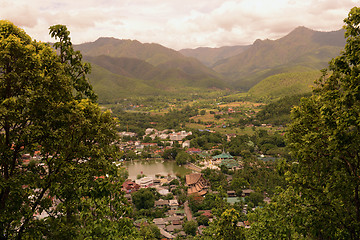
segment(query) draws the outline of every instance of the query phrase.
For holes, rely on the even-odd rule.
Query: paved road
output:
[[[192,219],[192,215],[191,210],[190,210],[188,201],[187,200],[184,204],[184,209],[187,219],[187,221],[191,221]]]

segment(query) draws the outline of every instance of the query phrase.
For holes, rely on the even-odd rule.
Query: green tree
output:
[[[241,196],[243,188],[244,189],[245,189],[249,187],[249,183],[242,177],[234,177],[231,182],[230,185],[231,189],[235,191],[237,196]]]
[[[179,150],[178,148],[172,148],[168,149],[165,149],[162,155],[162,156],[164,159],[175,160]]]
[[[124,218],[129,210],[121,193],[112,190],[120,188],[121,184],[117,169],[111,163],[116,157],[115,147],[111,144],[116,140],[115,123],[109,112],[103,112],[94,102],[95,96],[86,78],[89,68],[81,63],[81,53],[73,51],[66,26],[51,27],[51,35],[61,40],[54,45],[60,49],[60,56],[47,44],[34,41],[22,30],[7,21],[0,21],[0,235],[2,239],[71,238],[82,238],[97,235],[96,230],[102,223],[114,226],[116,230],[111,231],[105,238],[119,236],[125,232],[131,236],[134,229]],[[35,218],[36,214],[44,214],[45,218]],[[23,158],[27,155],[32,159]],[[87,214],[93,212],[97,214]]]
[[[211,239],[222,240],[226,240],[230,239],[235,240],[244,240],[245,238],[244,231],[243,227],[237,225],[240,220],[240,214],[234,209],[227,209],[222,213],[220,217],[215,219],[205,231],[204,229],[204,235],[208,237],[211,237]]]
[[[183,227],[186,234],[189,235],[195,236],[196,234],[198,225],[196,221],[192,220],[190,221],[185,222]]]
[[[153,207],[154,207],[155,199],[155,197],[151,190],[143,188],[133,193],[132,194],[132,200],[134,204],[138,210],[143,209],[149,209]]]
[[[273,198],[271,203],[263,208],[258,208],[253,212],[248,214],[248,219],[251,224],[251,228],[246,233],[246,240],[258,240],[297,239],[305,239],[306,233],[308,228],[311,227],[306,220],[307,215],[311,214],[311,207],[296,193],[292,187],[290,187],[284,191],[282,191]]]
[[[264,203],[263,201],[264,197],[262,193],[256,192],[252,192],[248,195],[250,196],[245,197],[245,201],[247,202],[251,202],[255,205],[253,206],[258,206],[263,204]]]
[[[147,225],[143,224],[140,227],[140,235],[142,240],[149,240],[160,239],[161,237],[160,229],[154,224],[151,224]]]
[[[360,199],[359,195],[360,181],[360,70],[360,8],[354,7],[344,21],[347,41],[345,48],[340,55],[331,61],[329,65],[330,74],[324,69],[322,78],[318,81],[311,97],[302,100],[300,105],[292,110],[292,123],[289,128],[288,139],[292,150],[298,164],[298,169],[292,176],[291,181],[303,200],[308,202],[313,211],[306,218],[309,223],[308,234],[315,239],[360,239]]]
[[[56,38],[54,39],[59,41],[53,44],[54,48],[58,50],[61,63],[63,63],[64,68],[67,74],[70,79],[76,99],[81,99],[87,97],[94,101],[98,98],[93,91],[91,86],[86,76],[90,71],[91,67],[89,63],[82,63],[82,55],[80,51],[76,51],[73,49],[70,37],[70,33],[64,25],[54,25],[49,28],[51,37]]]
[[[189,154],[184,151],[179,151],[175,159],[177,165],[184,165],[189,162],[190,162],[191,159],[190,154]]]
[[[207,226],[209,225],[209,218],[207,216],[201,215],[197,217],[196,220],[198,223],[198,225],[202,225]]]

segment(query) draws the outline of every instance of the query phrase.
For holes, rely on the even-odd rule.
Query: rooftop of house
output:
[[[233,156],[228,153],[225,153],[224,150],[221,154],[211,157],[214,159],[233,159]]]
[[[237,162],[235,159],[233,159],[226,158],[222,160],[220,164],[220,166],[224,166],[228,168],[240,167],[239,166],[238,160]]]
[[[186,175],[186,183],[187,185],[191,185],[195,184],[199,181],[202,176],[202,174],[200,173],[192,173],[188,175]]]

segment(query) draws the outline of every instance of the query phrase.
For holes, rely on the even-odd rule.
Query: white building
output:
[[[143,177],[143,178],[135,180],[136,183],[140,185],[141,188],[146,188],[151,186],[154,185],[153,178],[151,177]]]

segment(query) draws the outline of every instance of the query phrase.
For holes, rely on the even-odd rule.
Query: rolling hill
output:
[[[183,49],[179,51],[181,53],[186,56],[195,58],[202,62],[205,66],[211,67],[217,62],[224,59],[237,55],[241,53],[246,50],[249,46],[242,46],[238,45],[240,46],[226,46],[218,48],[200,47],[201,48],[191,49]]]
[[[273,75],[282,73],[293,72],[294,68],[303,72],[322,69],[327,66],[330,59],[338,55],[343,47],[345,46],[344,31],[342,30],[331,32],[319,32],[303,27],[298,27],[286,36],[277,40],[256,40],[254,44],[238,55],[218,61],[213,67],[214,70],[222,74],[227,81],[231,83],[236,88],[246,91],[264,79]]]
[[[250,89],[247,93],[248,98],[256,101],[260,101],[264,102],[278,99],[287,96],[298,95],[307,93],[311,92],[314,81],[320,78],[322,72],[315,70],[307,72],[296,72],[282,73],[271,76],[263,80],[259,83]]]
[[[251,46],[232,46],[217,48],[208,48],[186,49],[176,51],[154,43],[144,43],[134,40],[124,40],[112,38],[100,38],[96,41],[73,46],[76,50],[80,50],[85,60],[91,63],[93,67],[93,71],[89,78],[99,96],[100,101],[114,101],[123,97],[181,93],[185,94],[194,91],[208,91],[214,89],[230,89],[245,92],[249,91],[247,95],[254,99],[275,99],[282,96],[303,93],[311,90],[309,87],[320,74],[319,70],[326,67],[331,58],[337,56],[345,45],[344,31],[322,32],[316,31],[303,27],[298,27],[287,35],[277,40],[256,40]]]
[[[158,44],[141,43],[135,40],[123,40],[112,38],[100,38],[94,42],[77,45],[74,46],[75,50],[80,50],[84,57],[84,60],[90,62],[94,69],[92,73],[89,77],[94,87],[95,92],[99,95],[99,101],[105,100],[109,101],[116,98],[143,95],[147,95],[151,93],[155,95],[164,94],[169,94],[167,92],[196,90],[207,89],[222,89],[228,87],[226,83],[221,80],[221,75],[204,65],[198,59],[187,57],[176,51],[162,46]],[[126,86],[133,86],[128,88]]]

